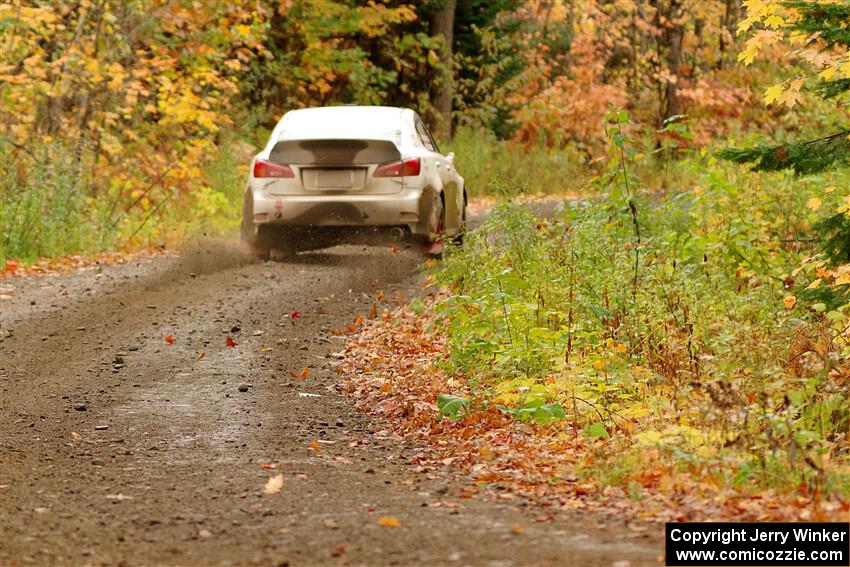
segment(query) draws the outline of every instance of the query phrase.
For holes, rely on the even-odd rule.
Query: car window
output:
[[[423,146],[432,151],[438,151],[436,145],[430,135],[423,121],[417,116],[415,120],[415,125],[416,131],[418,135]]]
[[[428,127],[423,122],[423,127],[425,131],[425,133],[430,142],[433,147],[433,151],[440,153],[440,151],[438,146]]]

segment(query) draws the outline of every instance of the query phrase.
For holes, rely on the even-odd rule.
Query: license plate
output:
[[[352,186],[352,170],[348,169],[321,169],[317,171],[316,186],[320,188],[346,188]]]

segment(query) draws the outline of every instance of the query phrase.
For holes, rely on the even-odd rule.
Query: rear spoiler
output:
[[[326,166],[335,166],[380,164],[399,160],[401,156],[399,150],[393,142],[385,140],[351,139],[313,139],[309,140],[290,140],[277,142],[270,152],[270,162],[284,164]]]

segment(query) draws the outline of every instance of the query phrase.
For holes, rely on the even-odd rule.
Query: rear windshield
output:
[[[284,119],[278,140],[333,139],[364,139],[387,140],[399,145],[401,138],[401,116],[399,111],[379,110],[349,109],[340,107],[318,111],[295,112]]]

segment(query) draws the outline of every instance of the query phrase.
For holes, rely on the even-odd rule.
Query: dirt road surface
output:
[[[221,566],[344,565],[652,565],[660,563],[658,536],[634,538],[626,527],[579,513],[560,513],[554,521],[537,522],[541,511],[518,500],[458,499],[462,478],[419,472],[406,458],[418,450],[382,431],[382,425],[354,412],[333,386],[338,379],[329,366],[343,342],[331,332],[368,313],[376,287],[415,293],[422,278],[417,266],[422,257],[411,251],[345,246],[303,255],[291,262],[254,262],[227,243],[211,242],[176,257],[164,257],[55,277],[31,277],[3,282],[7,297],[0,304],[0,565]],[[283,474],[283,486],[276,494],[264,494],[263,487],[276,474]],[[379,525],[380,517],[397,519],[398,527]],[[305,368],[310,370],[306,381],[291,378]]]

